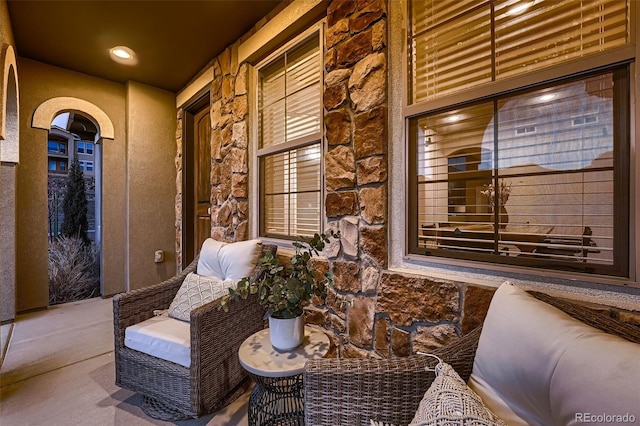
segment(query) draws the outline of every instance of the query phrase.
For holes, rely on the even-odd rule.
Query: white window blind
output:
[[[417,0],[411,2],[411,32],[410,36],[411,104],[432,99],[492,81],[496,81],[614,48],[629,43],[629,3],[623,0],[498,0],[494,1],[458,0]]]
[[[259,70],[259,104],[260,136],[258,153],[260,168],[260,235],[281,238],[294,238],[298,236],[310,236],[321,229],[321,204],[322,74],[319,35],[315,32],[312,36],[279,55]]]

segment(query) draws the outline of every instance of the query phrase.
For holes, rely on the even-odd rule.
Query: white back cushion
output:
[[[619,415],[629,419],[632,415],[636,421],[640,421],[640,345],[628,341],[586,326],[576,340],[566,348],[559,361],[551,381],[550,391],[551,409],[554,414],[554,424],[571,425],[586,424],[586,415],[599,416],[605,414],[612,416]],[[629,420],[612,417],[603,419],[597,423],[620,424],[629,423]],[[576,416],[581,414],[582,418]]]
[[[506,282],[495,293],[485,320],[475,359],[469,386],[481,396],[486,405],[509,425],[539,425],[568,424],[576,418],[576,413],[618,413],[625,406],[624,413],[637,409],[640,386],[640,346],[590,327]]]
[[[262,240],[252,240],[232,243],[228,243],[217,241],[209,238],[204,241],[201,251],[197,267],[197,275],[217,277],[223,280],[229,279],[238,280],[251,275],[259,259],[262,247]]]

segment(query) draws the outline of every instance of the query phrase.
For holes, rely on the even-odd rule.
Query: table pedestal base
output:
[[[251,374],[255,384],[250,396],[248,414],[249,426],[304,426],[303,378],[301,374],[288,377],[278,378],[263,377]]]

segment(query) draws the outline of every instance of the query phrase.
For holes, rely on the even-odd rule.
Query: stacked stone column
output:
[[[387,265],[387,131],[386,3],[382,0],[366,1],[345,1],[335,0],[328,6],[327,17],[324,98],[326,135],[328,150],[325,160],[326,195],[325,208],[330,230],[340,231],[340,243],[330,245],[325,251],[335,277],[335,286],[327,299],[326,325],[339,335],[340,356],[365,356],[373,349],[374,325],[377,294],[381,273]]]
[[[248,67],[245,63],[240,68],[232,66],[231,49],[229,48],[214,61],[214,78],[211,89],[211,155],[212,161],[211,176],[212,192],[211,196],[212,214],[212,239],[229,242],[246,240],[248,236],[248,133],[247,119],[248,115],[247,82]]]

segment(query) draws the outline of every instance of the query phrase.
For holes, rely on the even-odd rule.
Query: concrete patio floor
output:
[[[0,370],[0,422],[1,426],[44,425],[190,425],[247,425],[247,412],[248,392],[231,404],[218,412],[198,419],[174,422],[166,422],[149,418],[140,410],[141,396],[116,386],[113,353],[112,300],[96,298],[67,304],[51,306],[45,310],[18,315],[14,323],[2,326],[2,348],[4,356]]]

